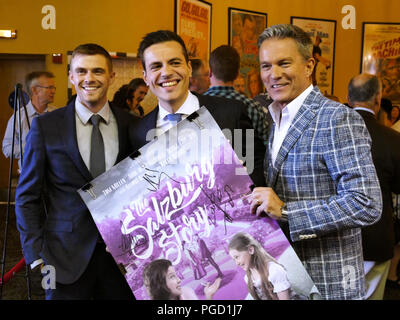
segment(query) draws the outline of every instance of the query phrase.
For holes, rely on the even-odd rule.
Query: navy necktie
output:
[[[180,122],[182,119],[182,114],[180,113],[176,113],[172,114],[167,114],[166,118],[171,122]]]
[[[90,119],[93,126],[91,138],[90,166],[90,171],[94,179],[95,178],[104,172],[106,168],[105,163],[105,155],[103,138],[99,128],[99,125],[102,118],[100,115],[94,114]]]

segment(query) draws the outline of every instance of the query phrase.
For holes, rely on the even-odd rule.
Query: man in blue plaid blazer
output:
[[[259,37],[259,49],[261,76],[265,86],[274,102],[270,105],[269,110],[274,121],[267,146],[265,172],[267,188],[254,188],[252,195],[252,211],[258,215],[264,212],[281,222],[281,226],[291,241],[294,248],[324,299],[363,299],[365,292],[365,284],[361,235],[361,228],[374,223],[379,220],[382,208],[381,192],[371,154],[371,140],[363,120],[356,112],[323,96],[317,87],[312,87],[311,76],[315,63],[312,57],[312,42],[308,35],[300,28],[290,25],[277,25],[266,29]]]

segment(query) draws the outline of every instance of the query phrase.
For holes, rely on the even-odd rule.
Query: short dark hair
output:
[[[113,97],[112,103],[113,105],[126,110],[129,111],[130,109],[127,103],[126,104],[126,100],[128,96],[128,89],[129,85],[128,84],[124,84],[116,91]]]
[[[139,45],[138,52],[138,56],[142,63],[143,68],[145,71],[144,51],[149,47],[155,44],[171,41],[176,41],[181,45],[183,54],[185,58],[186,62],[188,62],[189,58],[186,46],[183,40],[179,35],[174,32],[167,30],[160,30],[158,31],[152,32],[145,35]]]
[[[106,58],[110,73],[113,69],[112,64],[112,59],[109,53],[101,46],[97,44],[92,43],[88,43],[86,44],[82,44],[76,47],[72,53],[71,61],[71,65],[75,56],[80,55],[101,55],[105,57]]]
[[[193,77],[197,75],[197,73],[201,68],[204,64],[202,60],[197,58],[192,58],[194,59],[190,59],[192,70],[192,75]]]
[[[299,51],[305,61],[312,57],[312,52],[313,44],[311,39],[307,33],[304,30],[297,26],[289,24],[277,24],[265,29],[261,34],[258,39],[258,48],[260,48],[262,44],[265,40],[274,39],[284,39],[289,38],[295,40]]]
[[[355,81],[355,76],[350,81],[348,87],[348,96],[349,102],[353,103],[358,102],[368,102],[372,100],[381,90],[381,85],[379,80],[377,76],[373,75],[369,75],[365,81],[359,82]]]
[[[235,48],[231,46],[227,45],[222,45],[215,49],[211,52],[210,57],[209,63],[212,74],[218,79],[222,81],[227,82],[234,81],[237,77],[239,72],[240,66],[240,56]]]
[[[36,80],[41,77],[52,78],[54,78],[54,74],[48,71],[35,71],[26,75],[25,80],[26,89],[27,89],[29,95],[32,96],[32,87],[34,87],[35,86],[37,81]]]
[[[146,82],[141,78],[133,78],[129,83],[129,89],[133,91],[131,92],[135,92],[137,88],[139,88],[141,86],[147,86]]]

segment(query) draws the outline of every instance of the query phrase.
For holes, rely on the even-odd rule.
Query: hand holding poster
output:
[[[88,207],[103,238],[115,260],[126,272],[125,277],[137,299],[180,299],[184,300],[207,299],[309,299],[318,298],[319,294],[311,279],[286,239],[277,222],[268,217],[258,218],[250,213],[249,195],[252,182],[219,127],[206,109],[202,108],[159,137],[143,147],[130,158],[124,160],[83,188],[79,192]]]

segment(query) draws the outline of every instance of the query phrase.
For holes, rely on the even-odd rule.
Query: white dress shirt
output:
[[[155,136],[159,136],[174,126],[173,122],[169,121],[166,117],[169,113],[166,108],[165,109],[159,101],[159,110],[157,118]],[[184,103],[182,105],[176,112],[182,114],[182,120],[200,108],[200,104],[198,98],[189,91],[188,96]]]
[[[356,106],[351,109],[356,110],[365,111],[371,113],[374,115],[375,115],[375,112],[372,110],[368,108]]]
[[[103,138],[104,143],[105,157],[106,171],[110,169],[115,164],[119,151],[118,126],[115,117],[112,113],[108,101],[98,113],[103,119],[100,123],[99,128]],[[85,164],[90,172],[90,158],[91,142],[92,126],[90,119],[93,113],[80,102],[78,96],[75,103],[76,113],[76,132],[79,151]]]
[[[292,101],[288,104],[281,110],[277,103],[274,102],[268,107],[273,120],[275,124],[274,136],[271,151],[271,155],[272,163],[275,163],[276,158],[283,142],[292,123],[296,115],[306,98],[311,92],[313,90],[313,86],[311,85]]]
[[[33,105],[31,101],[26,105],[26,109],[29,121],[29,126],[25,116],[25,112],[23,108],[21,108],[21,112],[22,136],[22,150],[23,152],[25,147],[26,141],[26,137],[29,131],[29,128],[34,118],[39,115],[39,114]],[[7,126],[2,144],[2,151],[6,158],[10,158],[11,156],[13,129],[14,114],[12,115],[7,124]],[[15,126],[14,155],[14,159],[20,159],[19,136],[19,117],[17,112],[16,124]],[[18,162],[21,170],[21,165],[20,160]],[[44,111],[45,112],[49,111],[47,107]]]

